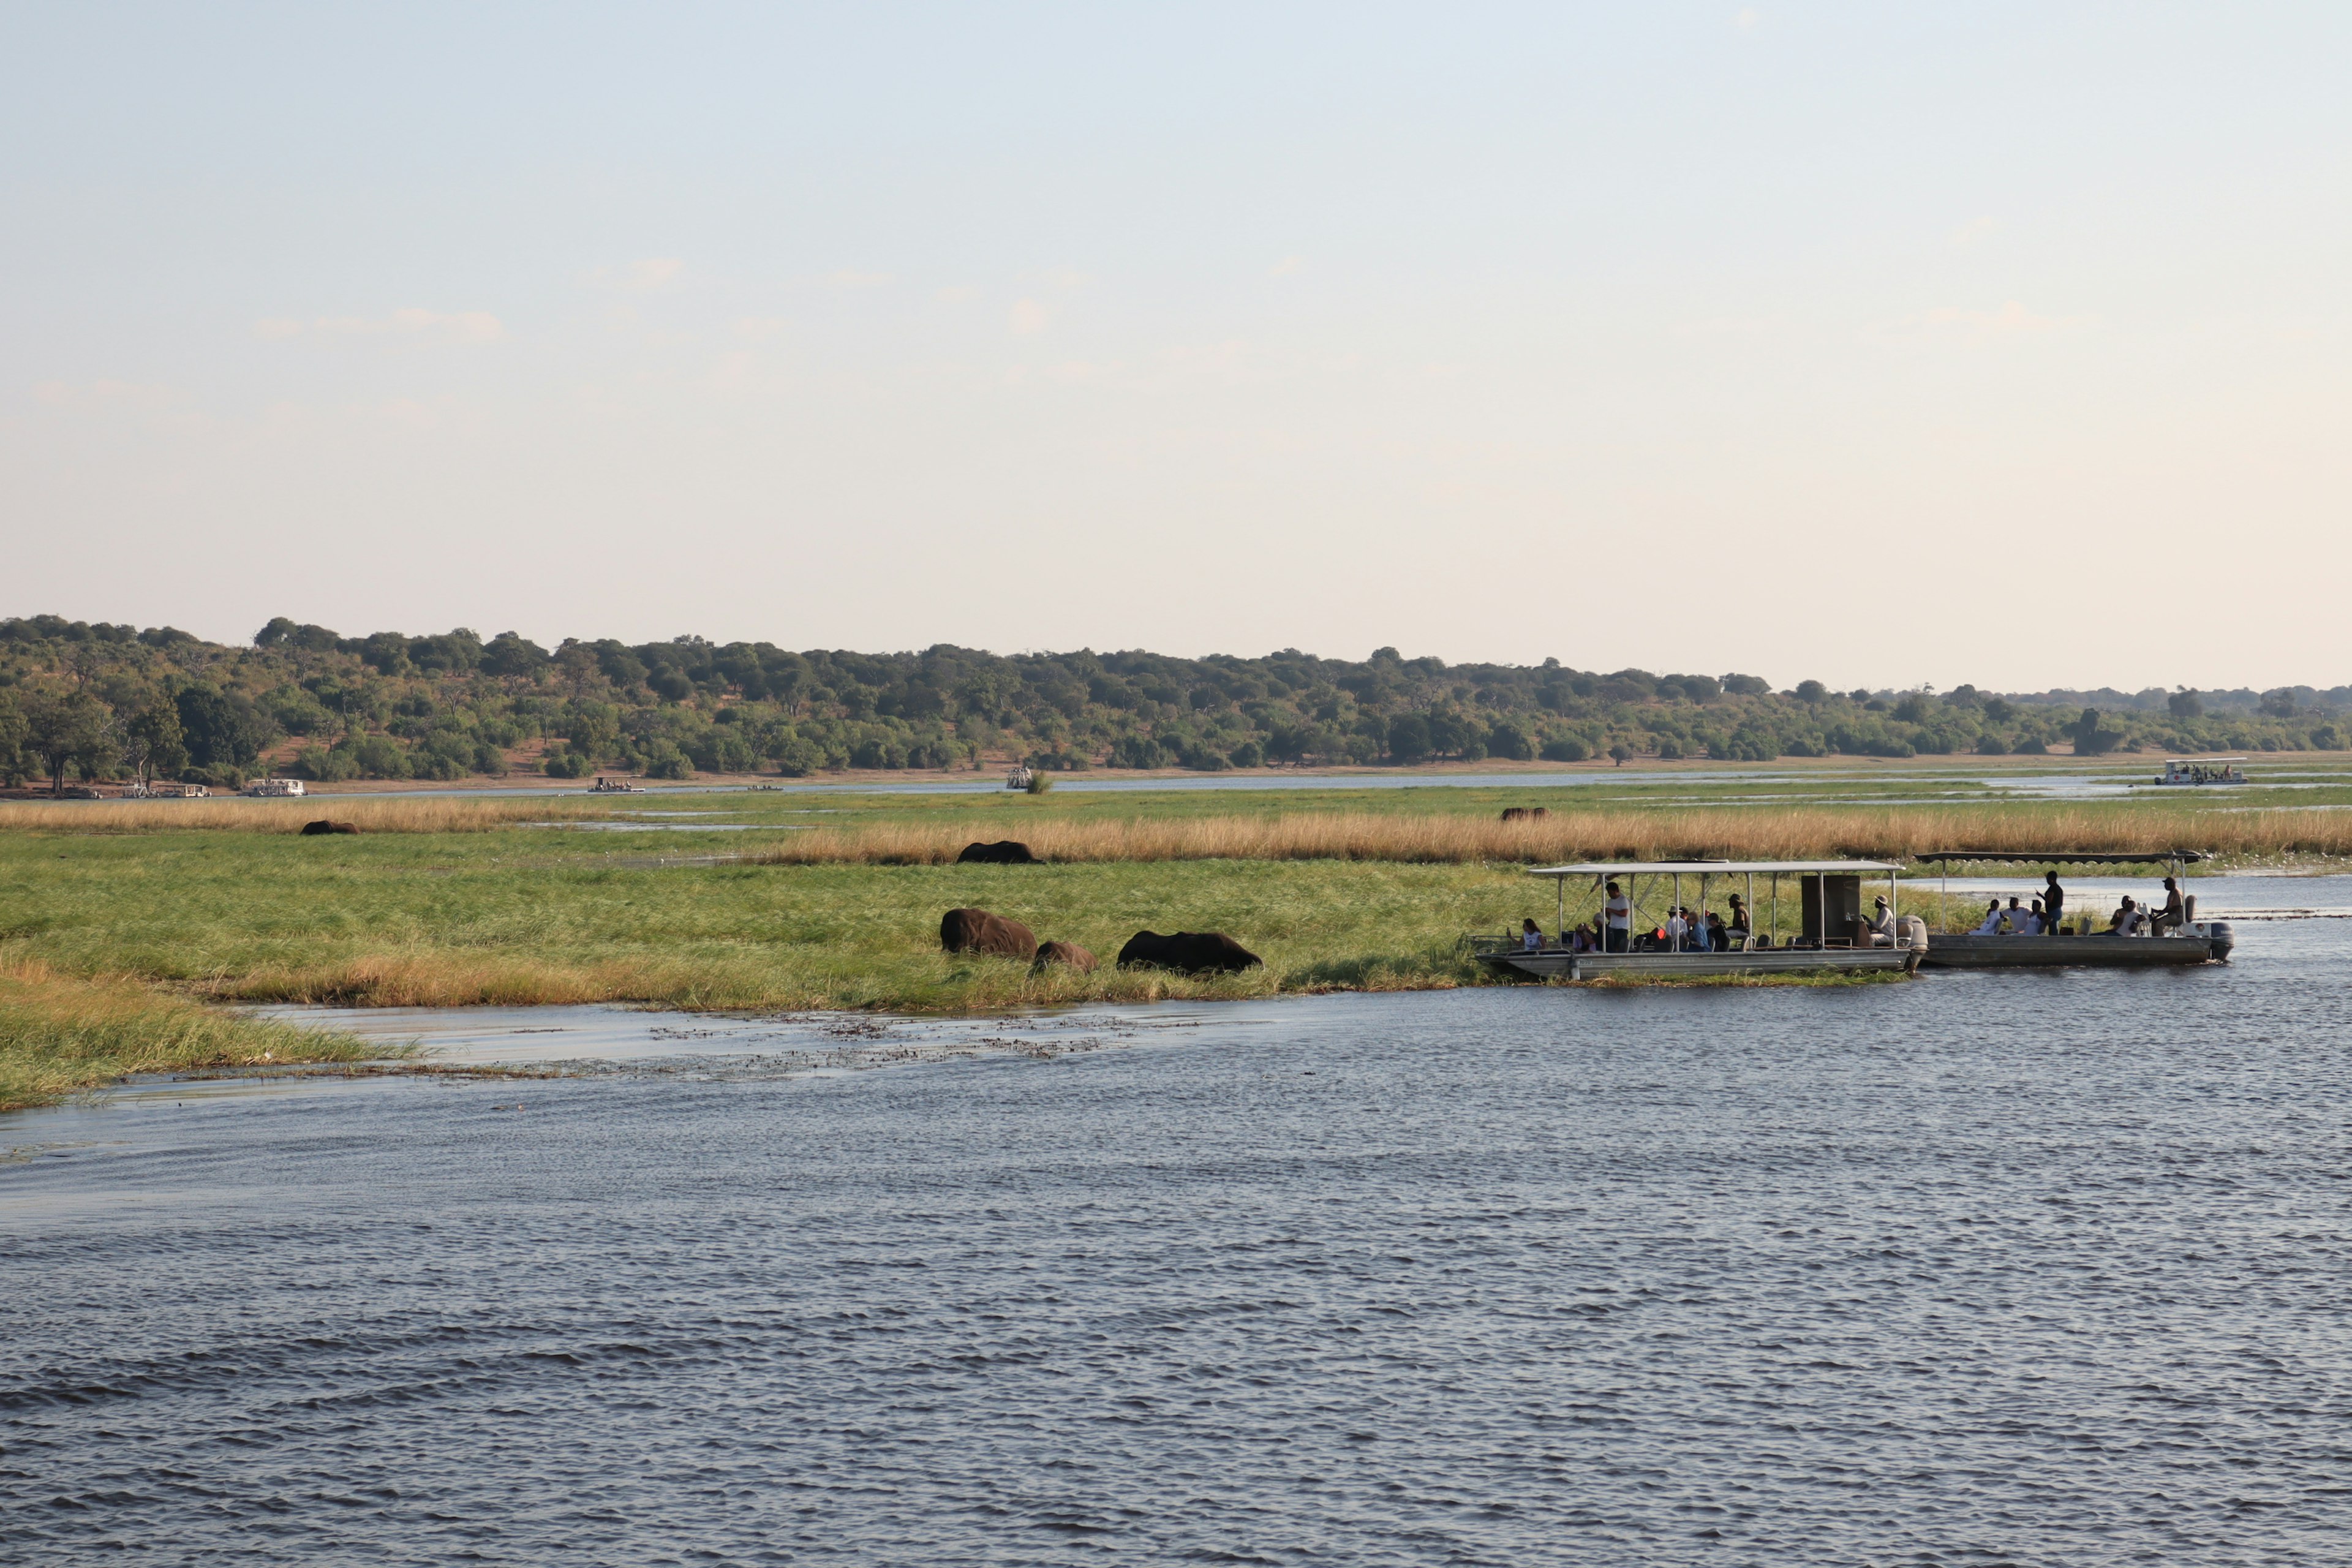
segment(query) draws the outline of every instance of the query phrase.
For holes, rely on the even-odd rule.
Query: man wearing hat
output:
[[[1867,923],[1871,935],[1871,945],[1895,946],[1895,922],[1888,900],[1883,895],[1875,898],[1874,915]]]

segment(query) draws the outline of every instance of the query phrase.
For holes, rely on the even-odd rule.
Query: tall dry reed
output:
[[[1408,816],[1355,813],[1038,822],[1024,829],[1024,841],[1045,861],[1085,862],[1203,859],[1334,859],[1440,863],[1537,863],[1590,859],[1706,858],[1779,859],[1836,858],[1905,858],[1934,851],[2153,853],[2197,848],[2236,858],[2352,854],[2352,814],[2321,811],[2131,813],[2074,805],[2007,805],[1945,807],[1696,808],[1679,811],[1556,811],[1541,820],[1509,822],[1454,816]],[[814,830],[748,857],[767,864],[939,864],[951,862],[971,837],[967,826],[879,823],[872,826]]]
[[[227,797],[184,800],[69,802],[0,801],[0,830],[80,834],[133,834],[191,830],[297,834],[307,822],[322,818],[352,823],[364,833],[441,833],[487,830],[532,821],[565,820],[609,815],[607,803],[572,797],[421,798],[316,795],[298,799]]]

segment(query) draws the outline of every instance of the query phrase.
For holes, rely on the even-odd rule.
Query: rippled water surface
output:
[[[0,1128],[0,1561],[711,1563],[2341,1563],[2352,1556],[2352,1189],[2343,921],[2252,923],[2231,966],[2179,973],[1948,973],[1859,989],[1575,992],[1534,987],[1102,1016],[935,1037],[972,1047],[875,1070],[667,1071],[658,1051],[612,1073],[548,1081],[326,1080],[213,1090],[165,1083]],[[2343,884],[2241,889],[2246,907],[2352,907]],[[771,1050],[740,1029],[711,1052]]]

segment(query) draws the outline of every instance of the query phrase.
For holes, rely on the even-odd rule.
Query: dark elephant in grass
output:
[[[1082,945],[1055,939],[1039,945],[1034,967],[1041,971],[1052,963],[1065,964],[1079,973],[1091,973],[1097,968],[1097,959],[1092,952]]]
[[[1026,960],[1034,959],[1038,944],[1033,932],[1024,924],[981,909],[966,907],[950,910],[943,916],[940,926],[941,948],[949,953],[972,952]]]
[[[1122,948],[1118,962],[1119,967],[1143,966],[1159,967],[1191,974],[1236,973],[1262,965],[1263,960],[1223,932],[1181,932],[1166,935],[1146,931],[1136,933]]]
[[[1506,822],[1523,821],[1549,817],[1549,808],[1542,806],[1529,807],[1515,806],[1503,809],[1500,820]]]
[[[361,830],[356,825],[349,822],[321,819],[309,822],[300,830],[301,836],[357,835]]]
[[[1037,863],[1035,857],[1024,843],[1008,840],[991,843],[971,842],[958,856],[956,864],[984,864],[1025,865]]]

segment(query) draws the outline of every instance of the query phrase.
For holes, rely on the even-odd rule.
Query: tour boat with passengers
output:
[[[1606,975],[1679,977],[1818,971],[1912,971],[1921,963],[1928,942],[1924,921],[1900,917],[1896,865],[1871,860],[1750,861],[1696,860],[1592,862],[1531,868],[1528,875],[1555,881],[1558,919],[1553,932],[1472,937],[1473,954],[1487,965],[1544,978],[1580,980]],[[1708,916],[1734,913],[1711,900],[1744,884],[1745,898],[1737,900],[1746,925],[1727,925],[1719,948],[1709,935]],[[1785,941],[1776,937],[1784,878],[1797,884],[1798,926]],[[1864,876],[1887,881],[1884,919],[1865,920],[1861,892]],[[1569,883],[1590,879],[1577,902],[1597,894],[1598,912],[1569,924]],[[1696,910],[1685,905],[1685,890],[1696,894]],[[1760,902],[1757,879],[1767,879]],[[1585,936],[1601,938],[1588,949]]]
[[[2158,932],[2145,916],[2127,932],[2113,926],[2103,928],[2070,899],[2061,911],[2058,931],[1936,932],[1924,963],[1929,968],[2158,967],[2227,963],[2235,942],[2229,921],[2197,918],[2197,896],[2183,890],[2179,927]],[[2052,873],[2067,867],[2162,866],[2177,886],[2185,866],[2210,858],[2204,851],[2175,849],[2155,854],[2076,851],[2053,854],[2029,854],[1970,849],[1931,852],[1916,857],[1919,864],[1939,866],[1946,879],[1937,901],[1949,911],[1948,878],[1952,865],[1981,864],[2030,867]],[[2030,886],[2013,895],[2019,901],[2032,899],[2042,890]]]
[[[2152,779],[2156,785],[2193,787],[2247,784],[2249,779],[2239,765],[2247,760],[2242,756],[2168,759],[2164,773]]]

